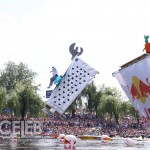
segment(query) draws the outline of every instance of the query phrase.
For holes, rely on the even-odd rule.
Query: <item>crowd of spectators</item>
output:
[[[93,134],[97,135],[101,135],[105,134],[110,136],[111,137],[117,137],[115,136],[124,137],[138,137],[142,135],[146,136],[145,137],[149,135],[148,131],[147,131],[146,127],[142,121],[141,120],[138,124],[137,121],[135,119],[130,116],[128,116],[120,120],[118,125],[114,120],[106,119],[98,119],[94,116],[96,115],[77,115],[73,117],[70,115],[66,115],[66,117],[64,118],[54,117],[50,116],[45,118],[25,118],[25,120],[27,120],[40,121],[41,123],[42,133],[57,134],[57,135],[62,134],[72,134],[76,136],[83,135]],[[21,120],[21,118],[9,116],[4,116],[0,115],[0,121],[9,120],[7,121],[12,121]],[[3,125],[1,130],[5,130],[5,128],[9,129],[8,125]]]

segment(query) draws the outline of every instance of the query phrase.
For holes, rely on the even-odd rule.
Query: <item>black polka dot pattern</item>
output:
[[[87,85],[95,76],[98,72],[93,68],[83,61],[77,56],[74,59],[67,70],[60,84],[54,90],[52,94],[49,99],[47,104],[52,107],[58,112],[62,115],[65,111],[72,103],[81,92]]]

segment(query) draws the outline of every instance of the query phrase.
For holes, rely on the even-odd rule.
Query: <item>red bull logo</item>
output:
[[[71,144],[71,141],[66,139],[65,137],[64,139],[64,144]]]
[[[106,137],[104,138],[103,139],[103,140],[110,141],[110,137]]]
[[[64,150],[76,150],[76,137],[72,135],[66,135],[66,137],[64,139]]]
[[[64,142],[64,150],[72,150],[71,147],[71,140],[67,140],[65,137]]]
[[[130,91],[130,92],[132,96],[133,102],[136,98],[137,99],[141,101],[141,103],[145,103],[148,96],[149,94],[150,96],[150,85],[148,81],[148,77],[147,80],[146,78],[147,84],[145,83],[141,80],[135,76],[133,76],[132,79],[132,85]]]

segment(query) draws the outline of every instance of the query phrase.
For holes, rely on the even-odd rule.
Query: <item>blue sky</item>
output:
[[[22,62],[28,65],[29,68],[38,73],[36,80],[36,82],[42,84],[41,91],[41,95],[44,95],[49,82],[51,66],[55,66],[60,74],[63,74],[66,70],[71,61],[71,56],[69,52],[69,45],[76,42],[77,46],[83,48],[84,52],[80,57],[101,73],[95,77],[96,86],[104,84],[107,86],[116,87],[121,90],[120,86],[116,78],[112,77],[112,73],[118,70],[121,65],[143,54],[144,42],[144,35],[150,35],[150,25],[149,0],[81,0],[7,0],[0,0],[0,42],[1,40],[0,49],[1,54],[0,65],[1,69],[5,63],[9,61],[13,61],[17,63]]]

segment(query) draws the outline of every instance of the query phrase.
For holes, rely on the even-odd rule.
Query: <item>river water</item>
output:
[[[106,144],[102,144],[101,141],[95,140],[81,140],[77,139],[76,150],[150,150],[150,141],[136,141],[134,146],[132,147],[128,147],[124,146],[124,140],[126,139],[113,139]],[[16,146],[14,146],[10,145],[9,140],[10,139],[2,139],[4,140],[0,140],[0,150],[61,150],[65,149],[63,147],[64,145],[60,143],[58,143],[56,139],[19,139]]]

